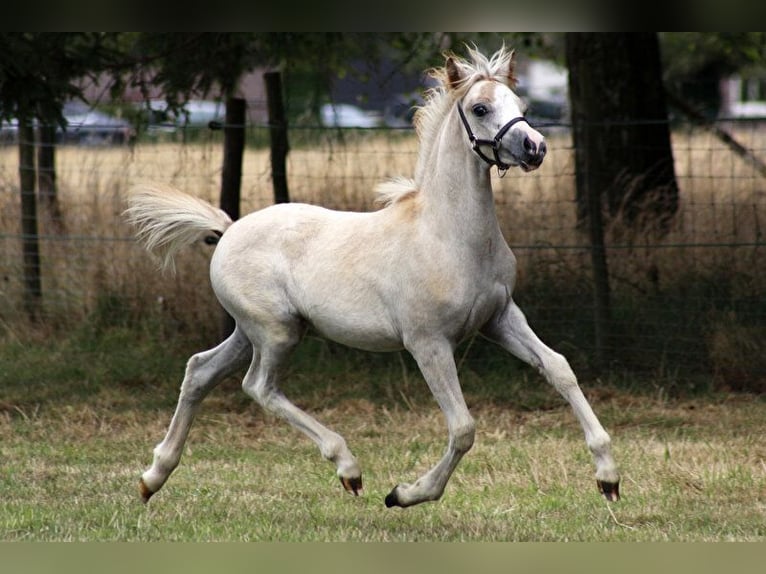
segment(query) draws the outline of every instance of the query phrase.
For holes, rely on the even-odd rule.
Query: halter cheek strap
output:
[[[511,127],[520,122],[524,122],[530,125],[528,121],[522,115],[514,118],[501,127],[492,140],[482,139],[476,138],[467,120],[462,108],[462,100],[457,103],[458,113],[471,142],[473,151],[483,160],[491,166],[495,165],[500,170],[504,171],[510,168],[511,164],[505,163],[500,159],[499,154],[501,140]],[[480,146],[490,146],[493,152],[493,158],[488,157],[482,150]]]

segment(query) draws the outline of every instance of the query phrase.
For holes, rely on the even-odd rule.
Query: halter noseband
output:
[[[499,156],[500,143],[505,134],[509,131],[512,126],[522,121],[531,126],[525,117],[521,116],[512,119],[500,128],[492,140],[482,139],[477,139],[468,123],[465,115],[462,109],[462,100],[457,103],[459,115],[471,142],[473,151],[483,160],[491,166],[495,165],[504,172],[509,169],[512,165],[502,161]],[[484,154],[480,148],[483,145],[490,146],[493,152],[494,159]]]

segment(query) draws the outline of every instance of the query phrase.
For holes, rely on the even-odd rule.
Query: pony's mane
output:
[[[427,91],[425,95],[425,104],[417,109],[414,120],[415,129],[422,145],[434,140],[437,131],[444,117],[454,103],[465,95],[472,85],[483,80],[491,80],[501,82],[514,89],[517,79],[512,75],[513,67],[511,63],[515,52],[504,45],[489,59],[475,47],[466,46],[471,61],[459,57],[451,53],[445,53],[445,59],[451,57],[462,78],[457,85],[450,83],[446,66],[433,69],[428,74],[438,82],[437,86]]]
[[[463,97],[473,85],[482,80],[493,80],[514,88],[516,84],[512,63],[514,52],[504,45],[489,58],[483,54],[474,46],[466,46],[469,59],[459,57],[450,52],[444,54],[446,59],[450,57],[459,73],[460,80],[456,83],[450,81],[447,66],[431,69],[427,74],[436,81],[437,85],[426,92],[424,105],[417,108],[414,119],[414,125],[419,141],[419,153],[414,179],[396,178],[377,186],[377,204],[390,205],[417,191],[422,180],[422,171],[436,141],[439,129],[446,115],[451,112],[454,103]]]
[[[379,184],[375,188],[376,198],[375,203],[384,207],[395,203],[402,200],[407,197],[417,193],[417,186],[413,179],[397,176]]]

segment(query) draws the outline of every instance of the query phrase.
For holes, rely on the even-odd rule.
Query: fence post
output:
[[[271,162],[274,199],[275,203],[285,203],[289,202],[286,167],[286,159],[289,149],[287,130],[287,123],[283,95],[281,76],[280,72],[273,71],[264,73],[264,79],[266,90],[269,128],[271,147]]]
[[[220,201],[220,206],[234,221],[240,217],[240,205],[242,168],[245,138],[246,102],[243,98],[228,98],[226,104],[223,150],[223,162]]]
[[[19,142],[19,168],[21,207],[21,218],[24,294],[24,306],[30,321],[38,321],[42,299],[41,270],[37,213],[35,151],[35,130],[29,118],[20,117],[18,126]]]
[[[240,208],[242,167],[245,139],[246,101],[241,98],[227,98],[226,105],[224,132],[222,178],[221,183],[220,206],[234,221],[240,217]],[[224,309],[221,326],[221,333],[224,339],[234,331],[235,321]]]

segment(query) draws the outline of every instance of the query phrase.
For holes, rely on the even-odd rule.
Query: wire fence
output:
[[[681,204],[668,231],[661,234],[627,228],[615,219],[605,230],[611,292],[611,327],[607,357],[611,374],[659,376],[666,384],[766,391],[766,356],[761,349],[766,333],[766,266],[763,226],[766,215],[766,179],[755,164],[739,154],[713,130],[677,121],[672,127],[672,144]],[[56,150],[56,208],[37,203],[42,280],[42,308],[38,321],[49,328],[156,321],[172,336],[188,336],[205,331],[214,342],[220,313],[207,279],[207,264],[212,248],[202,243],[180,255],[176,276],[160,276],[153,261],[134,243],[132,232],[121,219],[126,190],[137,182],[158,180],[217,203],[221,182],[222,134],[203,127],[149,134],[128,145],[59,145]],[[575,194],[574,151],[568,125],[551,125],[540,129],[547,135],[549,153],[542,167],[534,173],[511,171],[502,179],[493,173],[497,212],[503,233],[517,256],[520,275],[515,297],[542,339],[569,357],[575,369],[587,371],[593,367],[593,287],[587,234],[578,226]],[[392,176],[413,174],[419,144],[411,129],[351,129],[306,127],[289,129],[288,183],[291,200],[346,210],[376,210],[374,185]],[[0,327],[8,335],[30,323],[24,311],[24,263],[19,202],[19,166],[17,145],[2,145],[0,151]],[[241,213],[247,213],[273,203],[267,125],[247,125],[248,141],[243,164]],[[716,124],[755,157],[766,161],[766,122],[724,122]],[[498,359],[488,347],[471,343],[464,361],[466,368],[481,369]]]

